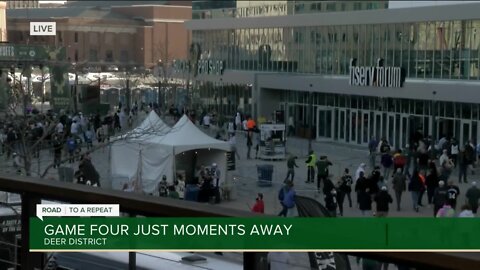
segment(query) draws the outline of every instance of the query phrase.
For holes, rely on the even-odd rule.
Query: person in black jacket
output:
[[[442,208],[446,201],[447,197],[447,193],[448,189],[445,185],[444,180],[443,182],[442,180],[438,182],[438,187],[435,189],[433,199],[434,208],[433,215],[435,218],[438,211],[441,207]]]
[[[427,194],[428,200],[428,204],[432,204],[435,190],[438,186],[439,179],[436,166],[435,167],[435,163],[431,162],[429,166],[430,168],[429,174],[427,175],[426,180]]]
[[[327,177],[324,181],[323,194],[326,196],[330,194],[332,190],[336,189],[335,188],[335,187],[332,181],[328,178]]]
[[[347,196],[349,203],[350,208],[352,207],[351,192],[352,191],[351,186],[353,182],[351,175],[349,173],[349,169],[345,167],[344,174],[340,179],[338,183],[338,195],[337,193],[338,204],[340,215],[343,216],[343,204],[345,196]]]
[[[363,172],[360,172],[360,174],[355,186],[355,190],[357,193],[357,200],[359,204],[359,208],[361,211],[363,216],[370,213],[368,212],[372,210],[372,208],[371,204],[372,204],[371,196],[369,193],[369,186],[368,181],[364,176]]]
[[[79,165],[79,169],[82,173],[85,178],[86,181],[90,181],[91,185],[94,186],[100,187],[100,178],[99,174],[93,165],[90,156],[87,154],[85,154],[82,159]]]
[[[393,200],[391,196],[388,192],[386,186],[382,186],[380,191],[376,194],[374,199],[376,203],[376,209],[377,211],[376,216],[379,217],[386,217],[388,214],[389,208],[389,204],[393,202]]]
[[[378,193],[379,189],[379,182],[383,181],[382,180],[382,177],[380,171],[380,167],[378,166],[374,168],[371,175],[368,180],[368,182],[369,194],[373,196]]]
[[[325,194],[325,204],[327,209],[331,215],[332,217],[336,217],[337,201],[337,193],[334,187],[328,194]],[[329,180],[328,180],[328,181],[332,182]]]
[[[420,178],[418,170],[414,170],[408,186],[408,189],[411,193],[413,203],[413,207],[414,211],[418,212],[419,211],[419,207],[418,202],[420,193],[423,187],[423,184]]]

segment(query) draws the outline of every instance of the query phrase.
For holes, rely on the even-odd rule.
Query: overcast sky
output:
[[[389,1],[389,8],[400,8],[411,7],[424,6],[445,5],[447,5],[468,3],[478,2],[476,1]]]

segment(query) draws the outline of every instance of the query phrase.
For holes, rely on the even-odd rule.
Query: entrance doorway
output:
[[[333,136],[332,131],[333,124],[334,122],[332,118],[333,114],[333,110],[329,108],[323,107],[318,107],[317,112],[317,137],[319,138],[323,138],[332,139]]]

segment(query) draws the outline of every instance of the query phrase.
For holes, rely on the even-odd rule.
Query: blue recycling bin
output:
[[[199,190],[198,186],[189,184],[189,185],[186,186],[185,191],[184,200],[189,201],[198,201]]]
[[[274,165],[266,164],[264,165],[257,165],[258,181],[258,186],[262,186],[263,187],[268,186],[272,186],[273,166]]]

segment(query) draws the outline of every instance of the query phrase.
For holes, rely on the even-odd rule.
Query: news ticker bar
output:
[[[121,250],[239,250],[366,250],[417,250],[463,250],[480,250],[480,219],[445,218],[441,219],[429,218],[140,218],[118,217],[99,218],[45,217],[43,221],[37,218],[30,218],[30,251]]]

